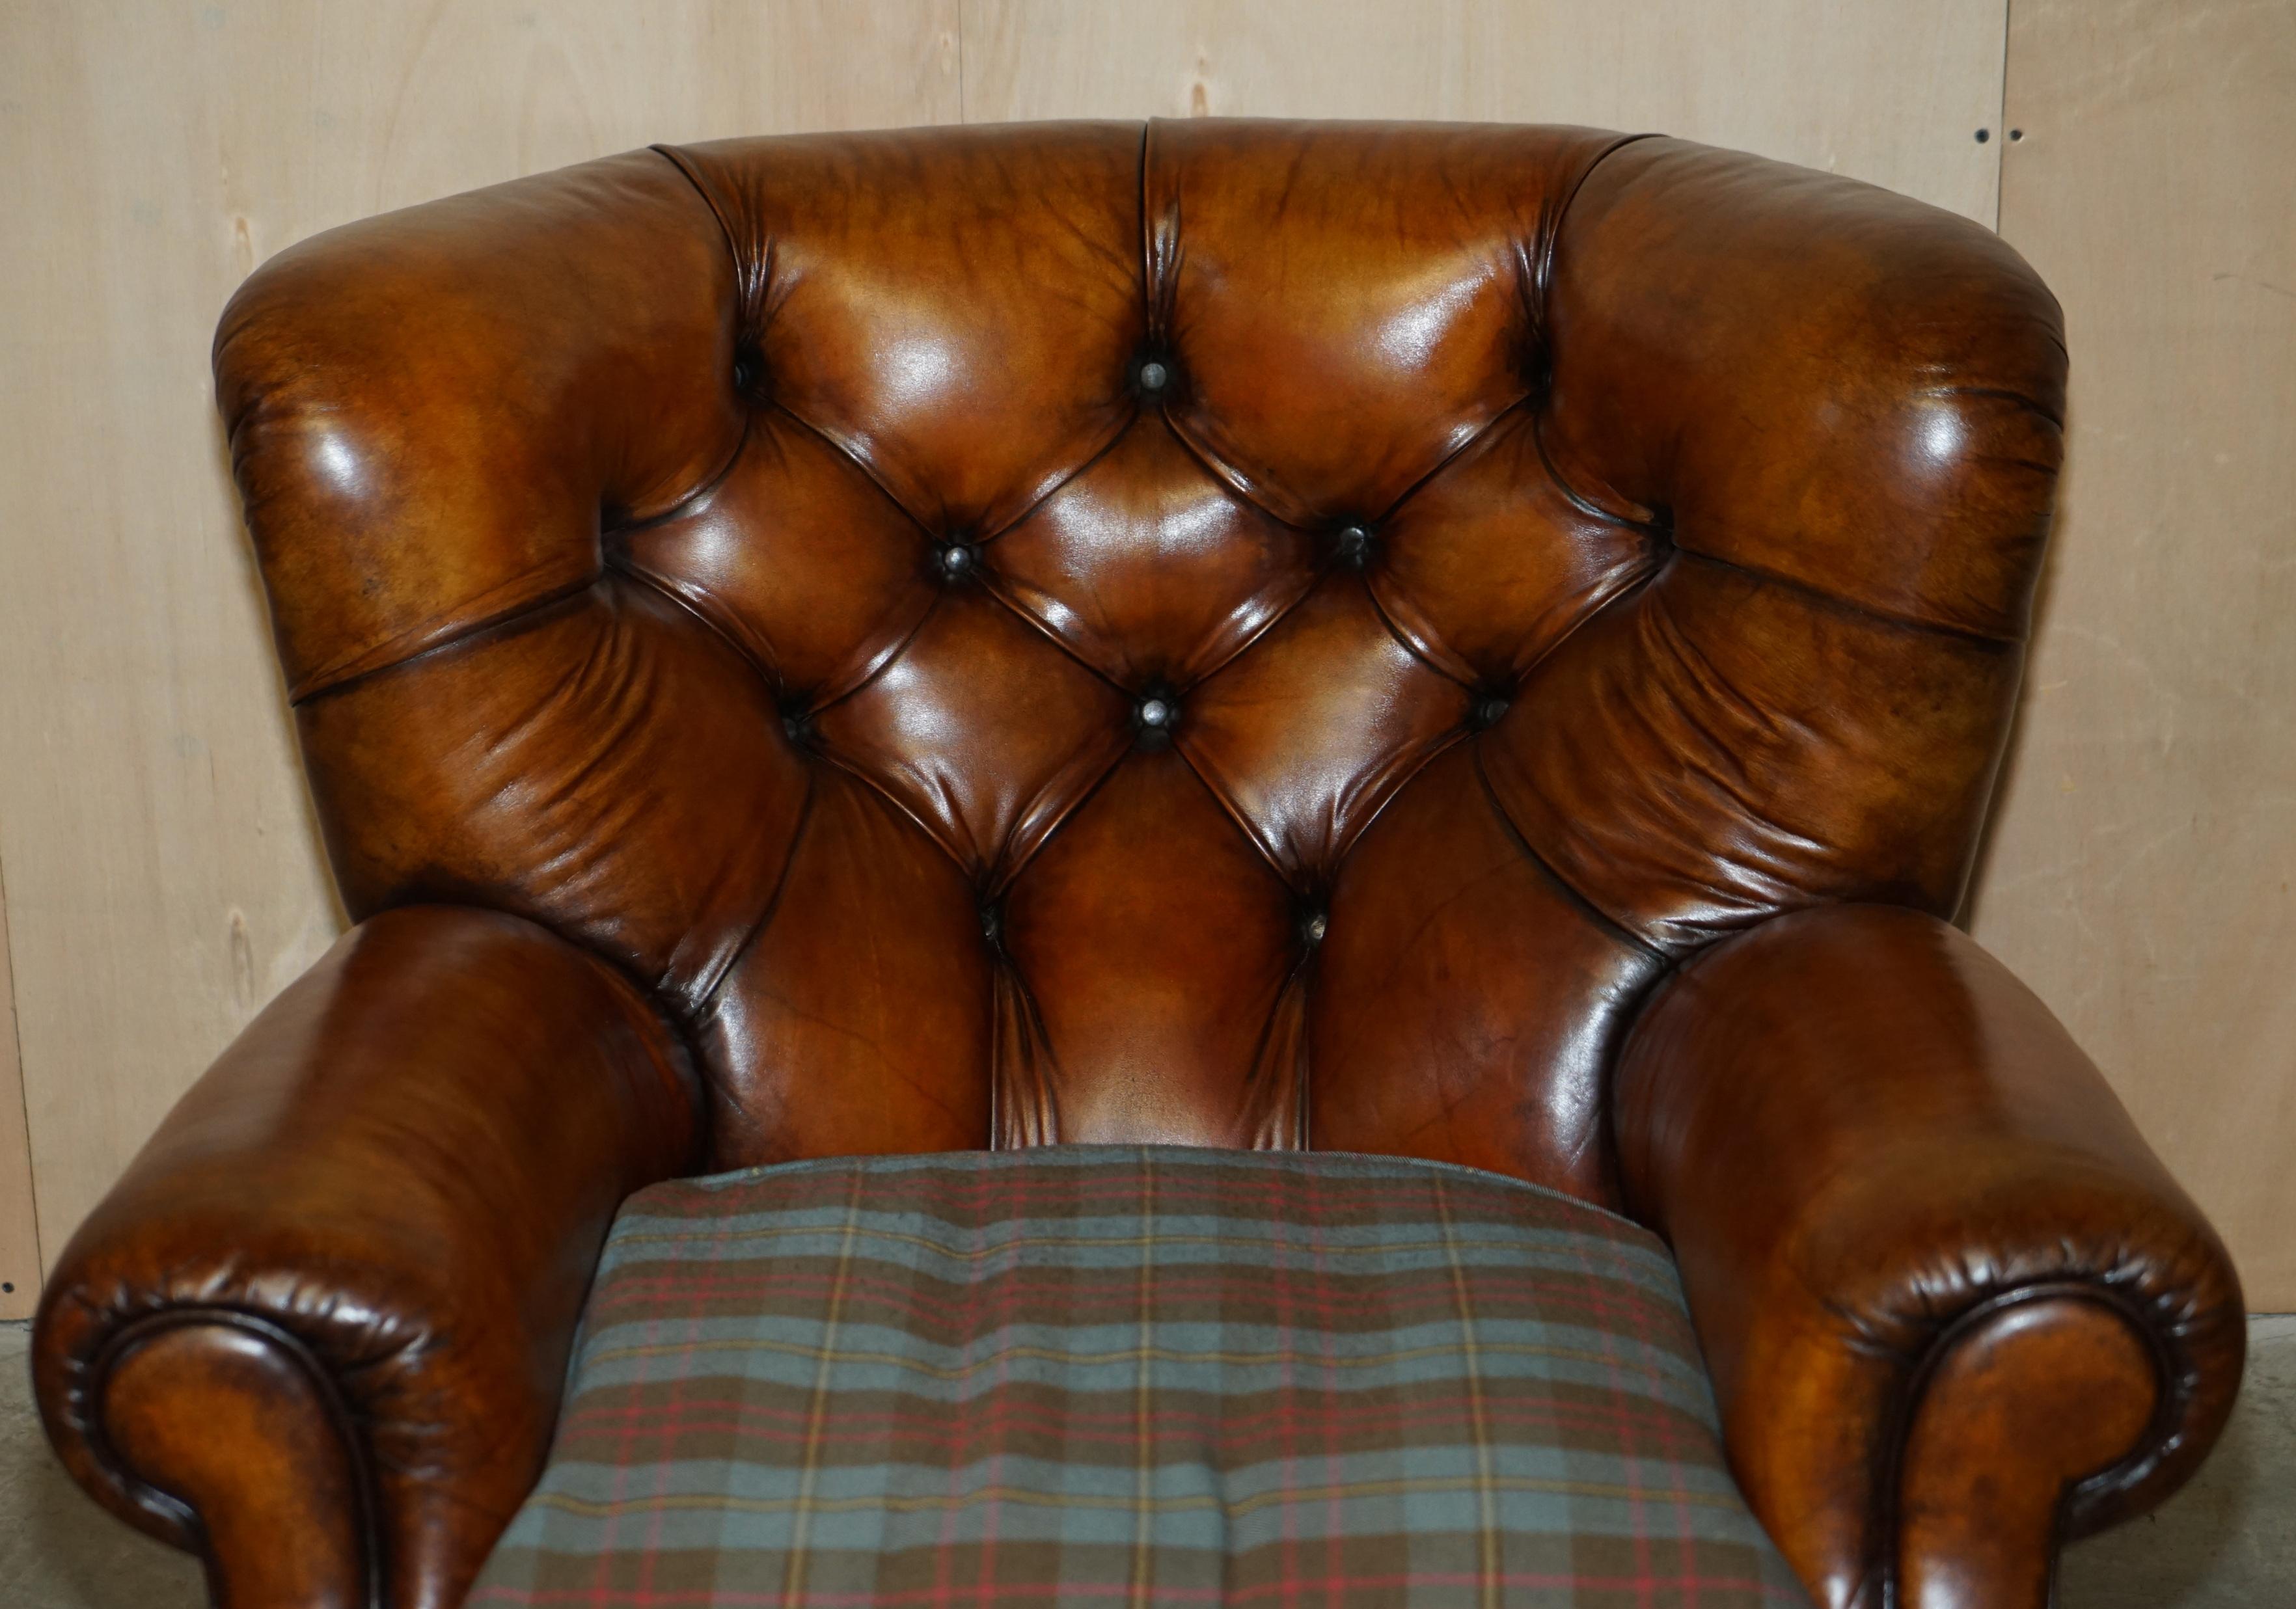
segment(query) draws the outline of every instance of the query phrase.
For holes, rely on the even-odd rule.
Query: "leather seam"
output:
[[[1652,130],[1616,136],[1587,159],[1570,184],[1555,212],[1553,223],[1546,228],[1540,253],[1536,284],[1538,337],[1546,352],[1550,371],[1554,361],[1550,306],[1555,255],[1571,208],[1593,174],[1615,153],[1631,144],[1663,136]]]
[[[874,469],[846,443],[816,422],[799,413],[777,397],[771,405],[835,453],[880,494],[929,541],[939,542],[941,537],[933,526],[914,510],[882,480]]]
[[[1449,468],[1490,437],[1518,411],[1531,409],[1538,395],[1533,389],[1527,389],[1496,411],[1441,454],[1436,461],[1392,500],[1385,510],[1373,519],[1374,527],[1383,527]]]
[[[1283,529],[1292,531],[1312,540],[1313,532],[1277,515],[1254,495],[1236,484],[1224,465],[1194,442],[1166,409],[1165,421],[1185,451],[1209,474],[1257,515]],[[1308,584],[1284,606],[1196,679],[1192,687],[1204,684],[1277,627],[1315,592],[1333,566],[1329,563],[1309,567]]]
[[[1280,884],[1296,895],[1301,892],[1298,882],[1285,871],[1274,847],[1261,835],[1248,818],[1181,741],[1176,740],[1171,747],[1182,763],[1255,850]]]
[[[1411,659],[1470,696],[1471,702],[1479,684],[1466,681],[1439,664],[1398,623],[1370,577],[1365,576],[1362,584],[1371,608],[1387,633]],[[1464,657],[1461,655],[1459,663],[1465,665]],[[1472,706],[1467,714],[1472,718]]]
[[[633,585],[642,587],[673,606],[729,650],[757,676],[770,695],[778,678],[756,656],[751,649],[656,574],[625,554],[608,561],[604,571]]]
[[[1629,144],[1660,136],[1646,132],[1617,137],[1589,159],[1572,181],[1544,235],[1537,270],[1535,293],[1537,338],[1542,348],[1549,382],[1535,412],[1535,437],[1543,464],[1556,487],[1573,506],[1594,518],[1656,534],[1664,530],[1659,524],[1608,510],[1582,495],[1558,471],[1546,445],[1543,421],[1554,390],[1552,378],[1559,369],[1551,307],[1555,258],[1571,208],[1587,182],[1609,158]]]
[[[1683,559],[1739,575],[1755,581],[1777,587],[1839,612],[1902,632],[1948,638],[1995,651],[2013,651],[2023,647],[2027,639],[2021,635],[2001,635],[1893,612],[1843,596],[1799,578],[1677,543],[1673,551]]]
[[[1470,747],[1475,760],[1475,772],[1489,806],[1513,844],[1571,904],[1594,921],[1604,934],[1634,951],[1667,966],[1674,963],[1667,952],[1647,941],[1602,908],[1569,881],[1530,844],[1505,808],[1488,774],[1479,738]]]
[[[1053,499],[1103,461],[1121,444],[1145,415],[1137,400],[1130,402],[1126,415],[1103,441],[1095,445],[1074,468],[1053,479],[1015,513],[996,527],[966,533],[972,543],[984,547],[1029,521]]]
[[[690,492],[657,513],[612,525],[602,524],[600,541],[602,551],[601,567],[610,561],[602,557],[604,544],[626,543],[628,538],[691,514],[726,484],[743,459],[755,434],[755,408],[743,408],[742,428],[733,449],[725,461]]]
[[[1011,844],[1000,846],[998,859],[976,870],[967,865],[964,855],[909,804],[826,742],[816,750],[820,757],[862,782],[914,823],[955,864],[961,874],[990,899],[998,897],[1064,823],[1093,796],[1129,751],[1129,746],[1117,748],[1108,763],[1074,800],[1061,807],[1041,830],[1027,858],[1009,867],[1002,866],[1002,856]],[[938,596],[910,632],[865,677],[811,713],[817,715],[862,692],[888,671],[921,633],[942,601]],[[1090,675],[1120,694],[1125,690],[1028,615],[991,592],[991,600],[1037,632]]]
[[[882,678],[914,642],[941,607],[947,594],[936,592],[914,622],[874,661],[832,695],[812,703],[807,711],[808,718],[815,719],[858,695]]]
[[[1321,582],[1323,572],[1311,568],[1305,571],[1303,584],[1263,621],[1239,639],[1228,650],[1177,690],[1183,697],[1209,682],[1265,638],[1305,601]],[[1284,530],[1298,530],[1278,521]]]
[[[1185,736],[1178,736],[1171,746],[1205,788],[1266,861],[1279,881],[1296,894],[1312,894],[1314,880],[1303,875],[1297,878],[1285,871],[1276,852],[1213,773],[1191,752]],[[1416,763],[1395,780],[1393,786],[1341,845],[1335,841],[1332,846],[1332,865],[1335,870],[1388,808],[1435,761],[1469,735],[1462,727],[1442,732]],[[1456,679],[1438,671],[1456,686]],[[1418,663],[1427,663],[1414,653]]]
[[[1164,410],[1166,420],[1175,437],[1204,470],[1241,501],[1266,519],[1292,529],[1306,531],[1310,528],[1276,514],[1247,482],[1242,471],[1232,467],[1196,439],[1185,422],[1168,407]]]
[[[1088,804],[1134,751],[1132,744],[1119,747],[1106,764],[1073,800],[1060,808],[1037,833],[1026,855],[1009,866],[1003,865],[1003,853],[1011,849],[1009,842],[1000,852],[998,863],[985,870],[985,894],[990,901],[1001,901],[1022,871],[1040,855],[1062,829]]]
[[[718,200],[691,164],[683,150],[667,143],[655,143],[647,148],[665,159],[685,178],[718,223],[734,276],[737,297],[742,304],[736,307],[737,320],[746,322],[750,295],[749,276],[731,224]]]
[[[1618,137],[1593,156],[1572,182],[1546,231],[1539,259],[1536,296],[1538,331],[1550,378],[1559,371],[1559,362],[1553,332],[1551,305],[1555,258],[1569,215],[1586,183],[1609,158],[1629,144],[1661,136],[1648,132]],[[1551,380],[1538,412],[1539,423],[1536,437],[1541,460],[1554,486],[1571,504],[1590,516],[1662,536],[1668,528],[1663,519],[1636,518],[1606,510],[1582,494],[1559,472],[1546,445],[1543,421],[1554,389]]]
[[[349,674],[289,692],[288,707],[299,710],[513,626],[540,617],[596,587],[607,567],[601,561],[594,564],[589,574],[575,583],[554,588],[522,603],[472,621],[384,663],[365,666]]]
[[[1170,346],[1171,293],[1176,284],[1177,264],[1168,275],[1165,271],[1164,253],[1160,250],[1160,235],[1151,212],[1151,188],[1154,159],[1155,128],[1160,119],[1152,118],[1143,121],[1139,151],[1139,170],[1136,188],[1144,320],[1150,346]]]
[[[806,768],[806,792],[781,870],[762,907],[707,984],[695,997],[695,1003],[689,1015],[692,1023],[699,1027],[717,1010],[722,991],[744,958],[771,924],[793,871],[795,861],[804,846],[810,828],[818,791],[816,772],[809,766]]]
[[[1569,504],[1583,515],[1602,523],[1639,532],[1653,541],[1670,543],[1673,538],[1670,525],[1657,518],[1638,519],[1603,508],[1581,494],[1565,478],[1555,463],[1545,438],[1546,412],[1543,407],[1534,412],[1532,425],[1533,439],[1544,470],[1551,483]]]
[[[1296,985],[1301,992],[1302,1041],[1297,1066],[1290,1070],[1294,1107],[1290,1146],[1259,1145],[1258,1131],[1247,1131],[1245,1149],[1307,1149],[1305,1106],[1309,1078],[1310,1058],[1306,1042],[1308,980],[1316,948],[1308,945],[1298,955],[1277,984],[1256,1036],[1248,1074],[1242,1084],[1242,1110],[1249,1113],[1263,1091],[1255,1076],[1265,1070],[1269,1048],[1287,998]]]
[[[1633,600],[1646,592],[1664,572],[1669,559],[1646,553],[1635,564],[1622,568],[1614,590],[1577,620],[1521,671],[1517,686],[1527,686],[1533,676],[1582,631],[1610,613],[1620,612]]]

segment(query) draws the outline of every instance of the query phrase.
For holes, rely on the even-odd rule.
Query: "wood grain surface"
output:
[[[1973,909],[1972,932],[2034,985],[2098,1061],[2148,1136],[2226,1236],[2257,1311],[2296,1308],[2296,7],[2284,0],[2162,4],[2139,0],[2014,0],[2007,83],[2007,122],[2001,230],[2050,282],[2065,306],[2072,370],[2068,468],[2014,755]]]

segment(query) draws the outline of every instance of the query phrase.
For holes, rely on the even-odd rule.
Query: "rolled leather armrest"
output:
[[[82,1485],[137,1527],[204,1554],[216,1600],[226,1605],[454,1605],[542,1467],[579,1311],[611,1217],[627,1193],[689,1165],[700,1128],[698,1090],[683,1050],[639,992],[607,966],[527,922],[475,910],[416,907],[380,915],[357,927],[266,1009],[188,1092],[65,1249],[45,1293],[34,1342],[35,1384],[51,1438]]]
[[[1753,1507],[1822,1604],[1908,1609],[2046,1605],[2057,1542],[2147,1508],[2178,1486],[2214,1442],[2235,1394],[2245,1348],[2242,1292],[2220,1240],[2149,1149],[2096,1070],[2030,991],[1956,929],[1912,911],[1842,905],[1779,918],[1702,954],[1661,988],[1624,1049],[1614,1098],[1622,1173],[1632,1204],[1671,1241],[1718,1396],[1731,1465]]]

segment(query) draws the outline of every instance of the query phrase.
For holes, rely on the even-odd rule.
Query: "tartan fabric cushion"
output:
[[[1732,1606],[1807,1602],[1725,1473],[1709,1392],[1669,1257],[1647,1231],[1579,1201],[1464,1168],[1398,1159],[1149,1148],[1060,1148],[808,1163],[656,1187],[631,1198],[606,1247],[551,1466],[486,1567],[472,1605],[1556,1605]]]

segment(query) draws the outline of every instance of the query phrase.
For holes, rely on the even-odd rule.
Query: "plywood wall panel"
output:
[[[0,1320],[30,1317],[39,1287],[41,1269],[28,1129],[26,1125],[12,999],[12,976],[9,959],[4,880],[0,880]]]
[[[954,0],[624,5],[618,0],[411,5],[347,3],[0,6],[0,132],[11,222],[0,233],[0,530],[9,581],[0,597],[0,854],[11,902],[24,1088],[39,1207],[49,1258],[178,1094],[249,1017],[331,942],[340,922],[316,847],[209,396],[209,338],[227,294],[258,261],[312,232],[370,213],[661,139],[952,119],[959,110]]]
[[[2003,226],[2064,296],[2074,327],[2073,470],[2019,751],[1973,914],[1978,935],[2030,976],[2096,1053],[2147,1129],[2232,1234],[2258,1302],[2296,1306],[2296,1187],[2276,1162],[2296,1141],[2296,999],[2274,969],[2291,952],[2296,691],[2292,396],[2291,10],[2286,4],[2016,0],[2004,83],[2005,0],[1845,7],[1818,0],[1617,5],[1610,0],[233,0],[0,6],[0,144],[15,225],[0,233],[0,824],[32,1159],[49,1256],[190,1077],[336,930],[208,396],[206,343],[224,298],[256,262],[309,233],[375,211],[658,139],[947,120],[1207,113],[1565,120],[1667,130],[1858,176]],[[0,1263],[12,1251],[9,1098],[0,1062]]]
[[[1997,208],[1997,144],[1975,140],[1980,127],[1998,136],[2005,0],[1938,0],[1846,7],[1823,0],[1767,0],[1724,6],[1702,0],[1622,4],[1613,0],[964,0],[964,110],[968,121],[1060,117],[1230,115],[1423,118],[1562,122],[1668,132],[1863,177],[1993,225]]]
[[[2148,1135],[2228,1237],[2256,1308],[2296,1309],[2296,8],[2284,1],[2014,0],[2005,117],[2025,137],[2005,148],[2001,228],[2064,302],[2072,361],[2069,467],[2018,741],[1972,915],[1973,932],[2030,980],[2096,1058]]]

